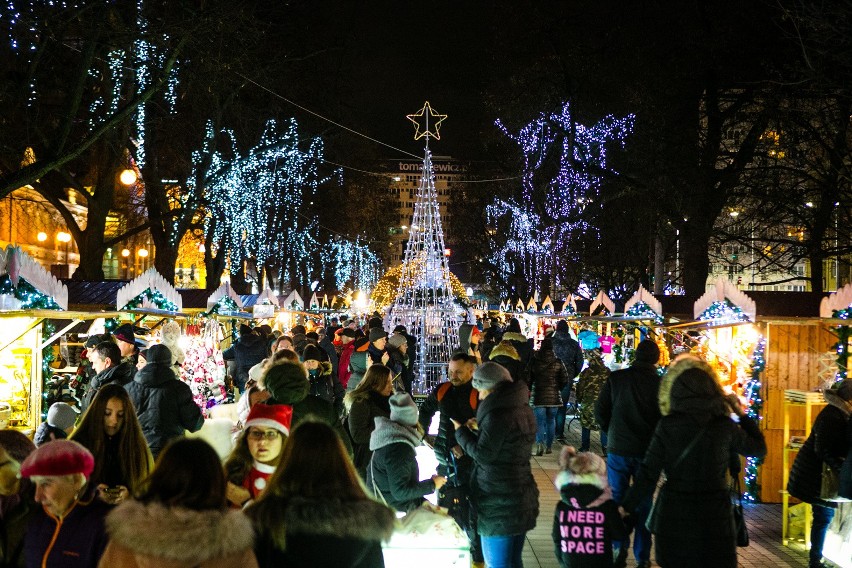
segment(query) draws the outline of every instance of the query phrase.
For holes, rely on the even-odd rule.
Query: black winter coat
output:
[[[194,401],[192,391],[188,385],[177,379],[170,365],[155,363],[149,363],[136,373],[133,381],[125,386],[136,410],[143,433],[155,458],[171,439],[183,436],[185,429],[195,433],[202,427],[204,420],[202,413]]]
[[[50,441],[68,438],[68,434],[59,428],[50,425],[44,422],[38,426],[38,428],[35,434],[33,442],[38,447]]]
[[[376,421],[376,428],[371,436],[371,447],[373,454],[367,470],[367,486],[370,491],[377,490],[376,498],[385,500],[389,506],[401,512],[408,512],[422,504],[424,497],[435,491],[435,484],[431,477],[421,481],[414,446],[402,437],[397,437],[387,431],[406,428],[387,419],[379,418]],[[388,440],[390,438],[397,440],[382,446],[380,439]]]
[[[248,373],[251,368],[265,359],[267,355],[266,351],[267,349],[266,340],[262,337],[252,333],[240,337],[236,343],[222,353],[224,360],[234,360],[235,364],[235,374],[234,381],[242,391],[248,379]]]
[[[107,384],[114,383],[124,387],[132,381],[136,372],[136,368],[132,365],[130,361],[124,361],[118,365],[106,369],[92,378],[81,401],[81,413],[86,410],[94,399],[101,387]]]
[[[561,361],[557,358],[552,350],[538,350],[531,359],[529,366],[529,373],[531,389],[531,401],[533,406],[548,407],[561,407],[563,403],[561,392],[562,388],[567,385],[570,379]]]
[[[337,378],[339,374],[338,371],[339,357],[332,340],[334,336],[333,332],[327,332],[322,341],[319,342],[318,347],[327,355],[329,363],[331,364],[333,376]]]
[[[424,431],[428,431],[435,413],[439,412],[439,425],[433,448],[437,459],[440,465],[439,473],[446,476],[450,473],[451,462],[450,453],[452,448],[457,444],[454,427],[451,421],[453,419],[463,424],[476,416],[476,412],[471,403],[473,393],[475,404],[479,404],[477,391],[472,387],[472,380],[462,385],[457,387],[449,383],[441,383],[433,389],[421,405],[419,412],[419,422]],[[438,400],[439,391],[443,391],[443,396]]]
[[[727,478],[731,452],[747,456],[762,457],[766,452],[766,444],[756,423],[747,417],[741,417],[739,426],[726,416],[705,417],[703,424],[697,416],[679,412],[663,417],[658,423],[635,483],[626,495],[623,505],[626,511],[635,511],[642,501],[653,494],[661,471],[665,471],[667,479],[659,493],[655,507],[658,520],[654,528],[657,562],[662,566],[736,566],[736,536]],[[670,469],[706,424],[707,428],[675,470]]]
[[[849,415],[840,408],[843,404],[833,392],[827,390],[824,395],[829,404],[818,414],[808,438],[797,454],[790,472],[787,489],[792,496],[805,502],[834,508],[837,504],[820,500],[820,494],[823,462],[840,475],[846,456],[850,449],[847,433],[849,422]]]
[[[608,434],[608,452],[620,456],[642,458],[645,454],[661,415],[658,400],[659,389],[661,381],[654,364],[636,363],[630,367],[611,373],[598,396],[595,407],[595,418],[602,430]]]
[[[478,511],[478,531],[484,536],[516,535],[525,533],[535,527],[539,509],[539,492],[530,468],[530,449],[534,441],[537,427],[532,409],[528,406],[529,392],[525,383],[502,382],[493,389],[486,399],[481,401],[477,410],[478,431],[474,432],[464,426],[456,430],[456,437],[463,450],[473,458],[475,464],[472,476],[473,497]]]
[[[309,373],[310,389],[310,395],[318,397],[330,403],[333,407],[338,416],[342,416],[344,412],[343,399],[345,392],[336,375],[332,374],[332,367],[330,363],[324,361],[319,363],[315,373]]]
[[[390,418],[389,396],[373,391],[368,394],[366,399],[353,402],[347,418],[347,422],[352,440],[354,453],[353,462],[362,479],[367,480],[366,474],[372,453],[369,448],[370,437],[375,427],[375,418],[379,416]]]
[[[557,331],[552,334],[553,350],[556,357],[562,361],[571,380],[581,372],[584,362],[583,352],[578,342],[572,338],[568,332]]]
[[[384,568],[381,542],[389,539],[396,520],[393,511],[384,505],[371,500],[343,502],[330,496],[326,500],[293,498],[281,504],[283,523],[281,527],[257,526],[255,553],[260,568]],[[270,535],[284,530],[287,549],[281,550],[276,546]]]

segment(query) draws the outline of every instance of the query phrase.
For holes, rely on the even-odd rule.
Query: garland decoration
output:
[[[143,292],[133,298],[124,305],[119,311],[123,311],[141,308],[147,302],[152,305],[161,310],[175,312],[179,311],[179,307],[175,303],[168,299],[158,290],[153,290],[147,287]]]
[[[753,420],[758,423],[762,420],[763,401],[761,393],[762,385],[762,374],[766,366],[765,354],[766,340],[762,335],[758,340],[752,355],[749,376],[744,386],[743,394],[747,401],[746,415]],[[743,500],[754,502],[759,499],[760,486],[757,480],[758,468],[763,462],[763,458],[747,457],[744,472],[744,485]]]
[[[642,301],[638,301],[627,310],[624,314],[625,317],[641,318],[653,320],[657,324],[663,324],[663,317],[654,310],[646,303]]]
[[[715,301],[700,314],[697,319],[704,321],[708,320],[730,322],[744,322],[751,321],[746,313],[740,307],[733,304],[728,299],[721,301]]]
[[[41,415],[42,421],[47,419],[48,406],[47,404],[49,392],[48,384],[53,375],[51,364],[54,360],[53,350],[51,345],[46,345],[42,351],[42,402]],[[42,343],[53,335],[55,331],[55,327],[51,321],[45,320],[42,330]]]

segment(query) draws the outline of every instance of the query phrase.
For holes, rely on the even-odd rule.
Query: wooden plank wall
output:
[[[759,482],[761,486],[761,501],[773,503],[781,501],[784,414],[783,409],[784,393],[785,389],[813,390],[820,385],[820,360],[825,360],[825,354],[832,350],[837,340],[826,325],[818,320],[811,320],[806,324],[796,325],[768,323],[764,331],[767,336],[766,367],[763,378],[764,405],[762,426],[768,447],[768,453],[759,472]],[[804,408],[794,408],[791,414],[791,435],[804,435]],[[818,414],[820,406],[813,411],[812,420]]]

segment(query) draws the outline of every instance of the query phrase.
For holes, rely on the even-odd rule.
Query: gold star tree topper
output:
[[[440,140],[439,130],[441,122],[447,118],[447,115],[439,114],[433,110],[427,100],[418,113],[407,115],[407,118],[414,123],[416,130],[414,139],[417,140],[423,137],[429,137],[433,137],[437,140]]]

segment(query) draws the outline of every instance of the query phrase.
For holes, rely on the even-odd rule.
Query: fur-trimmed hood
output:
[[[661,414],[666,417],[674,411],[685,410],[699,410],[715,414],[728,415],[724,403],[724,396],[717,373],[707,362],[692,354],[686,354],[678,357],[674,360],[661,381],[658,398]],[[678,385],[679,380],[686,374],[689,374],[689,385]]]
[[[516,341],[524,343],[528,342],[528,338],[519,332],[508,331],[503,334],[502,339],[504,341]]]
[[[250,520],[240,511],[197,511],[179,507],[167,507],[159,503],[146,504],[135,501],[126,501],[113,510],[106,519],[107,531],[112,541],[139,556],[158,557],[191,565],[207,560],[239,554],[253,547],[254,533]]]
[[[499,356],[503,356],[508,357],[517,361],[521,360],[520,356],[515,348],[508,340],[504,340],[495,346],[490,353],[488,358],[492,360]]]
[[[286,505],[285,524],[281,529],[291,534],[330,535],[345,538],[353,538],[363,540],[388,541],[394,529],[396,521],[395,512],[385,505],[372,500],[352,501],[342,501],[333,499],[321,500],[307,499],[298,497],[290,500]]]
[[[848,418],[852,412],[852,404],[846,400],[834,389],[824,389],[823,394],[825,399],[828,404],[836,407]]]
[[[605,474],[601,475],[597,473],[585,473],[579,474],[566,470],[558,471],[555,481],[555,485],[560,492],[562,500],[575,508],[591,508],[599,506],[612,499],[612,493]]]

